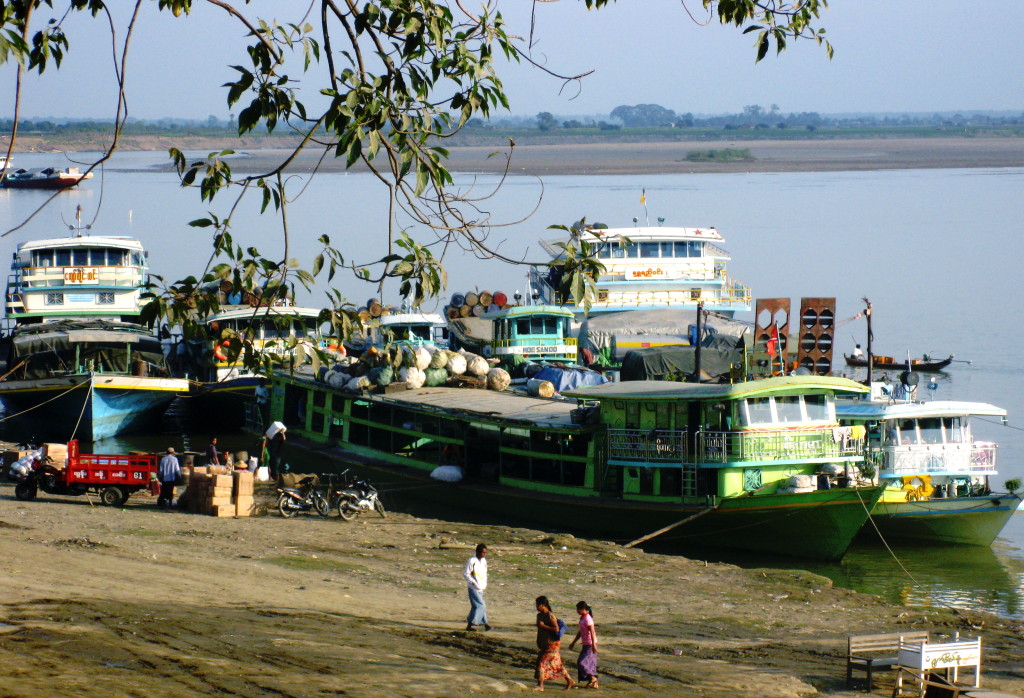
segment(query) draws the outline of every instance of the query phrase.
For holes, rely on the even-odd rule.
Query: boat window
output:
[[[71,249],[57,249],[55,252],[56,266],[66,267],[71,265]]]
[[[939,444],[943,443],[942,419],[938,418],[927,418],[919,420],[921,440],[923,444]]]
[[[54,262],[54,255],[53,250],[41,250],[33,253],[33,266],[48,267],[53,266]]]
[[[771,399],[766,396],[761,398],[749,398],[745,400],[746,414],[746,424],[751,425],[772,423],[774,421],[771,404]]]
[[[629,243],[624,245],[626,252],[626,256],[630,258],[637,258],[639,255],[639,246],[635,243]]]
[[[123,250],[109,249],[107,255],[108,265],[113,266],[127,266],[127,251]]]
[[[107,266],[107,259],[106,254],[107,250],[104,248],[93,248],[90,250],[89,261],[90,266]]]
[[[598,245],[597,254],[598,258],[606,259],[611,257],[611,243],[599,243]]]
[[[674,257],[679,258],[685,258],[689,256],[688,251],[688,243],[685,241],[675,241],[674,244]]]
[[[911,419],[904,419],[897,422],[899,428],[900,442],[901,445],[917,444],[918,440],[916,426],[916,421]]]
[[[640,256],[647,258],[656,258],[660,257],[660,246],[658,242],[642,242],[640,245]]]
[[[624,248],[621,243],[615,242],[609,243],[612,258],[621,258],[625,257],[625,252]]]
[[[946,429],[948,430],[949,438],[949,442],[954,443],[962,443],[966,441],[963,432],[963,421],[961,417],[953,417],[944,419]]]
[[[800,396],[796,395],[794,396],[779,396],[774,399],[779,422],[799,422],[804,421],[800,401]]]
[[[661,242],[660,245],[661,254],[660,256],[664,258],[669,258],[673,257],[673,242]]]
[[[131,253],[131,266],[135,266],[140,267],[144,266],[143,254],[137,251]]]
[[[703,243],[699,241],[690,241],[688,244],[688,257],[703,257]]]
[[[830,416],[828,406],[828,400],[826,395],[803,395],[807,419],[810,421],[830,421]]]
[[[430,326],[424,325],[414,325],[410,327],[410,332],[411,338],[416,338],[427,341],[431,340]]]

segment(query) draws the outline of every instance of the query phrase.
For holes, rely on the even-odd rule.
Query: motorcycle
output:
[[[279,497],[277,504],[280,514],[285,518],[291,518],[295,513],[302,512],[315,511],[319,516],[328,517],[331,508],[330,503],[317,486],[317,478],[311,476],[301,480],[296,488],[278,488]]]
[[[336,508],[341,518],[346,521],[350,521],[363,512],[377,511],[382,518],[386,518],[386,511],[379,499],[379,494],[375,487],[367,480],[362,479],[347,483],[341,488],[333,491],[331,504],[332,508]],[[344,477],[348,472],[347,470],[340,474]]]

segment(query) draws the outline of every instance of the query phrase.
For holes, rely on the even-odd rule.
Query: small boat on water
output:
[[[711,547],[829,560],[841,558],[881,493],[880,486],[857,487],[856,466],[863,461],[863,444],[855,439],[836,441],[835,396],[866,392],[863,385],[843,378],[786,376],[758,381],[716,385],[642,381],[577,388],[563,392],[569,400],[545,399],[512,392],[446,387],[405,390],[391,384],[383,394],[328,385],[306,366],[274,373],[270,418],[288,425],[289,444],[393,484],[411,506],[424,500],[450,507],[452,513],[475,510],[506,521],[572,530],[626,542],[654,538],[683,547]]]
[[[705,310],[714,311],[730,318],[736,313],[751,310],[752,291],[726,274],[726,264],[731,258],[722,246],[725,238],[713,227],[637,226],[635,219],[632,227],[611,228],[601,223],[573,227],[571,240],[587,242],[596,247],[598,259],[606,266],[597,282],[597,296],[589,310],[590,315],[608,312],[665,308],[696,310],[700,302]],[[533,291],[539,294],[541,303],[560,305],[576,305],[572,298],[563,298],[560,288],[560,268],[544,266],[531,268],[530,281]],[[540,243],[556,262],[566,254],[559,246],[560,241],[554,240]]]
[[[6,173],[0,181],[0,187],[14,189],[34,189],[57,190],[73,187],[85,179],[90,179],[94,176],[92,172],[82,173],[78,167],[59,168],[51,166],[37,169],[26,169],[22,168],[14,169],[8,168]]]
[[[880,384],[875,384],[872,399],[841,399],[836,402],[836,413],[843,425],[866,429],[866,459],[876,468],[877,478],[887,488],[871,512],[872,521],[885,541],[907,541],[920,544],[989,546],[1022,502],[1021,495],[993,491],[996,468],[997,444],[974,440],[971,418],[1004,420],[1006,410],[987,403],[942,400],[916,401],[914,386],[908,386],[903,399],[891,399],[880,393]],[[875,537],[871,524],[865,527],[867,537]]]
[[[943,370],[953,362],[956,355],[952,354],[944,359],[936,359],[926,354],[920,359],[896,359],[895,357],[874,355],[872,359],[872,367],[877,370],[890,370],[897,371],[908,370],[922,372],[934,372]],[[847,365],[853,367],[867,367],[867,360],[865,356],[844,355]]]
[[[35,435],[57,441],[99,439],[146,427],[156,421],[175,396],[188,394],[188,380],[171,378],[159,341],[150,330],[139,325],[141,294],[148,277],[147,255],[141,243],[131,237],[73,235],[20,243],[13,259],[5,297],[6,316],[4,323],[8,338],[7,372],[0,381],[0,399],[9,415]]]

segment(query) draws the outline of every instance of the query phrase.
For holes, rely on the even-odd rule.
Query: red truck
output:
[[[148,488],[157,471],[158,457],[154,455],[83,454],[79,452],[78,440],[73,440],[68,443],[66,463],[62,469],[53,464],[36,460],[29,471],[22,475],[15,487],[15,498],[26,501],[34,499],[40,490],[49,494],[78,496],[89,492],[98,493],[102,504],[115,507],[123,504],[133,492]]]

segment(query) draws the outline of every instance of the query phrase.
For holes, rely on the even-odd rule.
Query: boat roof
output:
[[[867,420],[887,420],[974,415],[1003,417],[1007,415],[1007,410],[988,403],[963,401],[945,401],[900,402],[857,400],[841,400],[836,403],[837,416],[844,419]]]
[[[420,324],[445,325],[446,321],[441,315],[434,313],[396,313],[377,318],[382,326],[401,324]]]
[[[571,413],[577,406],[572,402],[545,399],[514,393],[444,387],[435,387],[390,394],[379,398],[384,402],[398,403],[430,408],[448,416],[459,414],[485,420],[553,428],[580,428],[572,423]]]
[[[495,311],[487,312],[483,313],[482,318],[490,320],[533,315],[554,315],[569,318],[575,318],[573,310],[561,306],[555,305],[536,304],[538,305],[531,305],[513,306]]]
[[[781,376],[762,380],[725,384],[683,383],[668,381],[623,381],[583,387],[563,392],[564,397],[599,400],[606,399],[630,400],[679,399],[698,400],[705,399],[732,400],[771,394],[796,394],[820,390],[842,393],[856,394],[870,392],[867,387],[850,379],[827,376]]]
[[[634,242],[645,241],[705,240],[723,242],[723,237],[713,226],[700,228],[690,227],[641,226],[633,227],[595,229],[589,228],[581,233],[581,238],[589,242],[625,237]]]
[[[221,321],[239,319],[252,319],[257,320],[266,315],[268,311],[273,315],[284,317],[315,319],[319,316],[321,309],[316,308],[293,306],[264,306],[257,309],[247,305],[219,312],[209,316],[204,321],[205,325],[215,321]]]
[[[124,249],[143,250],[143,244],[138,240],[130,237],[108,236],[68,236],[70,237],[52,238],[21,243],[17,246],[19,252],[51,248],[82,247],[94,248],[99,247],[111,247]]]

